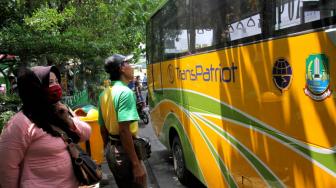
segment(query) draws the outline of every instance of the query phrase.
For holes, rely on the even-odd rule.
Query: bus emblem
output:
[[[322,54],[314,54],[316,55],[311,55],[307,58],[306,63],[306,86],[304,90],[305,94],[312,98],[312,99],[317,101],[321,101],[330,96],[331,95],[331,91],[329,88],[330,77],[329,74],[329,68],[328,59],[326,55]]]
[[[290,87],[292,79],[292,69],[290,65],[287,60],[283,58],[279,58],[275,63],[273,67],[273,72],[272,70],[273,77],[273,81],[276,87],[281,91],[286,90]]]

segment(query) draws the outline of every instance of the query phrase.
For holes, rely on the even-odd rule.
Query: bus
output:
[[[147,67],[150,111],[153,127],[161,141],[173,154],[174,169],[178,178],[182,183],[187,184],[195,177],[208,187],[336,187],[336,37],[336,0],[168,0],[148,19],[146,33]]]

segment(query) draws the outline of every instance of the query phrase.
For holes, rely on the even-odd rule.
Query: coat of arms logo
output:
[[[304,90],[305,94],[312,98],[312,99],[317,101],[321,101],[330,96],[331,95],[331,91],[329,87],[330,80],[329,69],[328,58],[323,54],[315,54],[309,56],[306,61],[306,86]]]

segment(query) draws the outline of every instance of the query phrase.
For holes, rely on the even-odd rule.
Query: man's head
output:
[[[119,80],[123,80],[123,79],[127,80],[131,80],[133,77],[133,68],[129,65],[128,61],[130,60],[130,57],[121,55],[119,54],[114,54],[106,59],[105,62],[104,66],[105,70],[110,76],[111,81]]]

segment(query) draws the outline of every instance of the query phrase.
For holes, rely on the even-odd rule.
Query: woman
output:
[[[58,187],[71,188],[78,187],[78,182],[75,177],[69,153],[66,145],[62,139],[51,127],[51,125],[57,126],[67,133],[70,138],[75,142],[87,140],[91,133],[91,129],[89,125],[72,116],[66,106],[60,102],[62,94],[62,90],[59,83],[60,79],[60,74],[56,67],[52,66],[45,67],[40,66],[30,69],[24,68],[19,71],[18,82],[18,91],[23,104],[22,110],[13,116],[6,125],[0,137],[0,188],[14,188],[18,187],[29,188],[35,188]]]

